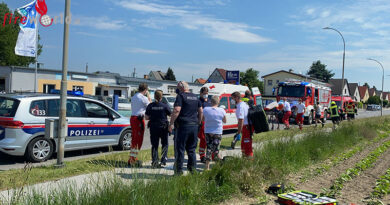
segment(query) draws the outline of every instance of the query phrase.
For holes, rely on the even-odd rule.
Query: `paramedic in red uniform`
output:
[[[284,102],[283,111],[284,109],[284,115],[282,120],[286,127],[285,129],[289,129],[290,125],[289,126],[289,121],[291,114],[291,108],[290,104],[287,100],[287,98],[283,98]]]
[[[235,102],[237,106],[236,107],[236,116],[238,120],[238,127],[237,134],[235,135],[240,135],[242,134],[241,144],[242,156],[245,157],[252,159],[253,157],[252,138],[251,134],[250,127],[248,124],[248,113],[249,107],[246,103],[241,100],[241,94],[238,92],[233,92],[231,96],[232,98]]]
[[[305,105],[302,101],[302,99],[299,99],[299,103],[296,105],[297,109],[296,123],[298,124],[300,130],[302,130],[304,119],[304,114],[306,109]]]
[[[139,166],[142,164],[138,160],[137,156],[142,145],[144,136],[145,127],[145,123],[144,118],[146,109],[149,104],[151,100],[148,90],[148,85],[144,83],[139,85],[138,92],[131,98],[132,114],[130,121],[131,125],[132,133],[131,147],[130,152],[130,157],[128,161],[128,166]]]
[[[206,157],[205,159],[206,154],[206,150],[207,144],[205,136],[204,128],[205,129],[204,125],[204,121],[203,120],[199,126],[199,128],[198,137],[200,141],[199,144],[199,150],[200,160],[202,163],[206,163]],[[203,109],[206,107],[210,107],[211,105],[208,100],[208,88],[206,87],[202,87],[200,91],[200,98],[199,98]]]

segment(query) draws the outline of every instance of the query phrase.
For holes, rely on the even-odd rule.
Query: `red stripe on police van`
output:
[[[0,117],[0,121],[13,121],[13,118],[4,117]]]
[[[82,124],[78,124],[76,125],[72,124],[67,126],[70,128],[76,128],[91,127],[95,127],[93,128],[100,127],[126,127],[131,125],[129,124],[122,124],[106,125],[98,125]],[[23,128],[25,129],[34,128],[45,128],[45,125],[25,125]]]

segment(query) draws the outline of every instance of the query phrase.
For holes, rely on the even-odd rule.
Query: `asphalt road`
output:
[[[69,161],[97,156],[104,154],[109,154],[117,152],[124,152],[122,151],[109,151],[108,146],[103,148],[99,148],[80,151],[71,151],[65,153],[65,161]],[[23,168],[25,165],[25,157],[20,157],[10,156],[0,152],[0,171],[6,171],[4,170]],[[373,111],[359,110],[357,118],[365,118],[369,117],[380,116],[380,111]],[[142,149],[150,149],[151,147],[149,129],[145,133],[144,143]],[[38,166],[56,163],[55,154],[52,159],[42,163],[34,163],[33,166]],[[235,130],[225,132],[223,136],[225,137],[234,136]],[[384,115],[390,115],[390,110],[386,108],[383,112]],[[169,144],[172,145],[173,143],[173,136],[169,136]],[[292,123],[292,128],[296,128],[298,126]],[[280,129],[283,129],[285,127],[282,125],[280,125]],[[327,123],[331,123],[328,119]],[[276,123],[275,128],[276,130]]]

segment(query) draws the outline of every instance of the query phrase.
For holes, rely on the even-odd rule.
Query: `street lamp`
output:
[[[382,80],[382,98],[383,98],[384,88],[384,69],[382,64],[378,61],[374,59],[370,58],[366,59],[369,60],[377,62],[381,67],[383,71]],[[381,101],[381,116],[383,116],[383,99]]]
[[[342,90],[341,97],[341,108],[343,111],[343,102],[344,98],[343,100],[344,92],[344,72],[345,56],[345,41],[343,36],[337,29],[330,27],[325,27],[322,29],[332,30],[336,31],[341,37],[343,41],[344,48],[343,53],[343,57],[342,74],[342,87],[341,92]]]

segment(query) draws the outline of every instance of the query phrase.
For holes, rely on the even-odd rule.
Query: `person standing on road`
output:
[[[315,112],[315,127],[317,127],[317,123],[321,122],[323,128],[324,126],[324,120],[321,119],[322,107],[319,102],[316,103]],[[328,113],[324,113],[324,118],[325,116]]]
[[[161,90],[157,90],[154,95],[155,102],[149,104],[147,108],[146,107],[145,118],[147,120],[149,120],[150,130],[150,138],[152,146],[151,150],[152,158],[152,168],[160,168],[166,165],[167,160],[168,144],[168,121],[167,116],[171,115],[170,107],[166,104],[161,102],[163,96],[163,92]],[[162,149],[161,160],[159,165],[158,149],[159,145],[160,138],[161,139]]]
[[[330,111],[328,111],[332,120],[333,126],[333,130],[335,130],[336,129],[338,124],[339,124],[340,118],[339,112],[339,108],[335,102],[333,100],[331,103]]]
[[[284,110],[284,115],[282,120],[286,127],[285,129],[289,129],[290,128],[289,119],[290,121],[291,111],[291,107],[289,102],[288,102],[286,97],[282,99],[284,100],[284,101],[283,112]]]
[[[249,125],[248,120],[248,115],[249,107],[246,103],[241,100],[241,94],[238,92],[233,92],[231,96],[232,98],[235,102],[237,106],[236,109],[236,116],[238,120],[238,129],[236,135],[240,137],[241,133],[242,135],[241,146],[242,152],[242,156],[253,160],[252,135],[251,137],[252,131]]]
[[[301,97],[299,100],[299,103],[296,105],[297,109],[296,123],[298,124],[300,130],[302,130],[304,118],[304,114],[306,110],[305,104],[303,104]]]
[[[199,150],[200,160],[202,163],[206,163],[206,157],[205,159],[206,154],[206,150],[207,144],[205,136],[204,128],[205,129],[204,125],[204,121],[202,121],[200,126],[199,128],[198,137],[200,141],[199,144]],[[212,105],[209,103],[208,96],[208,88],[206,87],[202,87],[200,91],[200,97],[199,99],[201,103],[203,110],[205,107],[209,107]]]
[[[174,169],[175,175],[182,175],[183,171],[182,169],[184,158],[184,152],[187,151],[188,158],[187,169],[191,172],[196,172],[196,153],[198,129],[202,119],[203,110],[200,102],[197,96],[189,91],[189,87],[186,82],[180,81],[177,86],[176,93],[178,94],[176,100],[174,104],[174,108],[169,127],[169,132],[172,132],[175,123],[176,124],[175,137],[174,136],[175,162]]]
[[[212,156],[219,160],[221,159],[219,155],[219,148],[222,137],[223,127],[223,123],[226,123],[226,113],[224,109],[218,107],[219,103],[219,97],[214,95],[211,99],[211,103],[212,107],[205,107],[203,111],[203,117],[205,125],[205,129],[207,145],[206,158],[205,156],[206,162],[206,170],[208,170]]]
[[[130,156],[128,163],[129,166],[141,166],[142,162],[139,161],[137,157],[142,145],[144,136],[145,124],[144,118],[146,107],[150,104],[151,100],[148,90],[148,85],[144,83],[139,85],[138,92],[131,98],[132,114],[130,121],[132,132],[132,134]]]

